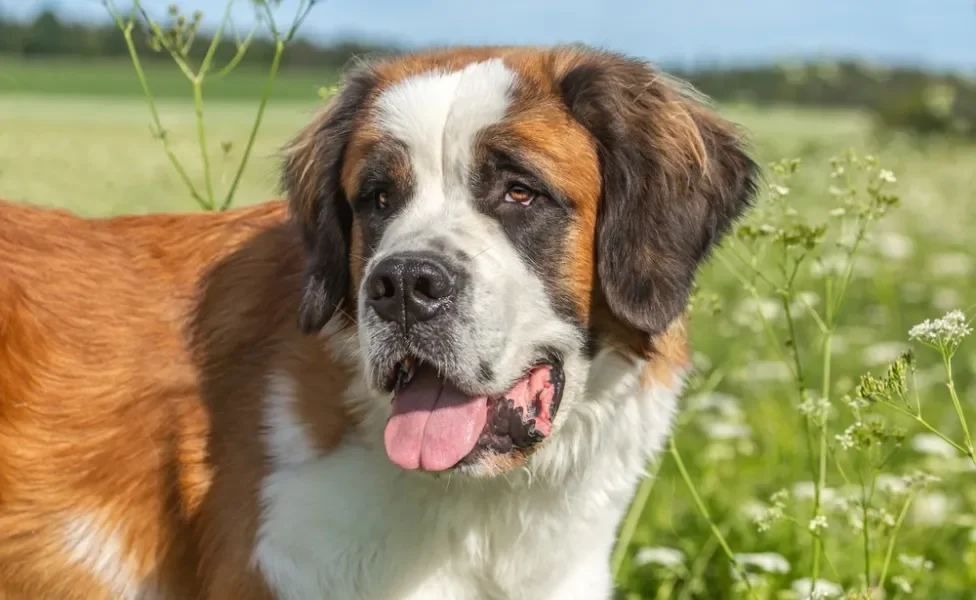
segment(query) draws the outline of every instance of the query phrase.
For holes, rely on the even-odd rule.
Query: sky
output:
[[[492,43],[544,44],[560,42],[582,42],[633,54],[659,62],[681,65],[768,62],[794,59],[851,57],[878,62],[918,65],[976,73],[976,0],[324,0],[318,1],[302,32],[318,41],[355,36],[392,41],[411,46]],[[103,19],[106,13],[100,0],[0,0],[0,12],[26,18],[48,5],[65,15],[80,19]],[[202,9],[212,22],[222,12],[227,0],[178,0],[185,9]],[[236,0],[235,22],[243,27],[253,15],[247,0]],[[282,21],[289,20],[300,0],[283,0],[277,13]],[[145,6],[159,13],[174,0],[142,0]]]

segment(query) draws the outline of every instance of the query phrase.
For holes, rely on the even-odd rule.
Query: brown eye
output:
[[[507,192],[505,198],[505,202],[518,203],[525,206],[529,206],[533,200],[537,197],[537,193],[521,185],[516,184],[510,187]]]
[[[382,191],[375,194],[375,204],[378,210],[385,210],[389,207],[387,193]]]

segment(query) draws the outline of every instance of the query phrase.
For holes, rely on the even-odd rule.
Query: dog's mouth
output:
[[[397,364],[390,378],[393,391],[392,413],[386,425],[384,439],[387,455],[392,462],[407,470],[445,471],[478,454],[489,452],[504,454],[532,448],[550,435],[554,418],[562,396],[564,376],[561,360],[549,359],[535,364],[506,392],[494,395],[467,395],[448,379],[441,377],[435,367],[413,358],[406,358]]]

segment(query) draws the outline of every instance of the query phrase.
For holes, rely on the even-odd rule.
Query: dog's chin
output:
[[[483,477],[497,475],[518,467],[552,435],[554,421],[562,400],[565,384],[563,361],[553,353],[546,353],[543,358],[528,364],[515,380],[494,390],[456,380],[431,363],[413,356],[406,356],[387,369],[379,386],[390,395],[390,416],[385,426],[384,444],[388,459],[403,469],[434,474],[448,472],[469,477]]]

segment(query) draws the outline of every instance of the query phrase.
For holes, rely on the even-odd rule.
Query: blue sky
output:
[[[766,61],[808,57],[857,57],[868,60],[918,64],[976,72],[976,0],[384,0],[321,0],[307,23],[305,34],[322,39],[345,35],[373,36],[415,45],[469,43],[544,43],[578,41],[619,50],[670,63]],[[106,14],[99,0],[0,0],[0,11],[25,17],[47,5],[75,18],[98,19]],[[184,8],[201,8],[214,20],[225,5],[225,0],[179,0]],[[239,24],[251,18],[247,0],[237,0]],[[293,12],[299,0],[284,0],[279,12],[283,20]],[[144,5],[162,12],[172,0],[144,0]]]

